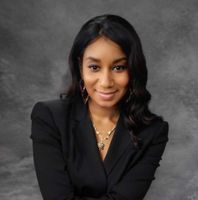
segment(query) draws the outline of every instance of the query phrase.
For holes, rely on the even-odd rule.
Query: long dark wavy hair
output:
[[[82,60],[83,54],[86,48],[91,42],[100,37],[103,36],[108,38],[119,45],[127,57],[128,68],[129,72],[129,80],[128,89],[125,95],[118,104],[119,108],[122,112],[124,117],[124,121],[129,130],[132,140],[137,147],[141,147],[141,138],[138,137],[138,135],[142,129],[146,126],[150,125],[153,121],[158,119],[162,119],[162,117],[155,114],[150,111],[148,107],[149,102],[151,99],[151,95],[146,88],[147,80],[147,70],[145,56],[144,56],[140,39],[132,25],[128,21],[121,17],[116,15],[107,14],[105,15],[97,16],[91,19],[84,24],[75,38],[69,56],[69,65],[72,77],[72,82],[66,93],[66,96],[75,96],[80,94],[81,92],[79,85],[80,80],[81,80],[79,59]],[[131,95],[129,99],[130,91],[133,91]]]

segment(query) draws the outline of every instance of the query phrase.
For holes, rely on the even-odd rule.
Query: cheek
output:
[[[90,73],[87,69],[86,70],[84,66],[82,72],[83,80],[85,85],[89,85],[92,84],[93,80],[93,75],[92,77]]]
[[[129,82],[129,77],[126,73],[126,75],[120,76],[116,79],[118,80],[116,81],[119,86],[124,88],[125,87],[126,88]]]
[[[94,77],[92,76],[86,76],[86,78],[84,78],[84,83],[86,88],[87,87],[88,89],[92,89],[90,88],[94,86],[96,81]]]

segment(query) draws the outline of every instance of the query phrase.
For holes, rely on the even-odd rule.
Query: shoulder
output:
[[[61,99],[57,99],[41,101],[36,102],[33,106],[31,113],[31,119],[39,117],[40,118],[48,118],[50,114],[53,118],[60,117],[66,113],[67,113],[69,107],[70,101],[71,103],[71,98],[67,97],[68,98]]]
[[[139,135],[140,139],[147,144],[151,142],[152,143],[157,143],[165,141],[168,141],[168,137],[169,123],[162,118],[158,118],[152,122],[141,131]]]
[[[167,121],[162,118],[162,119],[157,120],[151,124],[151,126],[150,127],[153,133],[153,138],[152,142],[154,143],[165,142],[163,141],[168,141],[169,124]]]
[[[65,130],[65,125],[67,121],[67,117],[69,112],[70,103],[71,99],[69,98],[65,98],[67,99],[59,99],[40,101],[36,102],[33,106],[31,113],[32,126],[31,138],[35,140],[36,141],[41,141],[51,143],[53,144],[52,138],[60,139],[60,133]]]

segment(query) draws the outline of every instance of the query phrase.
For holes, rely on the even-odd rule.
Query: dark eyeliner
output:
[[[126,69],[128,67],[125,65],[116,65],[112,68],[121,67],[119,68],[121,69],[117,70],[118,71]]]
[[[90,65],[87,67],[93,71],[97,71],[99,67],[98,66],[93,64],[94,65]],[[97,69],[94,69],[95,66]]]

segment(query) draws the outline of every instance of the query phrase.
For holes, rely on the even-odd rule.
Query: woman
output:
[[[147,69],[139,37],[131,24],[121,17],[114,15],[103,15],[93,18],[84,24],[75,39],[69,57],[69,64],[72,76],[72,82],[66,94],[61,94],[61,98],[57,100],[45,101],[36,103],[31,113],[32,125],[32,133],[34,161],[37,178],[42,195],[44,200],[105,200],[109,199],[120,200],[138,200],[143,199],[151,184],[168,140],[168,123],[161,117],[151,112],[148,107],[151,96],[146,88],[147,78]]]

